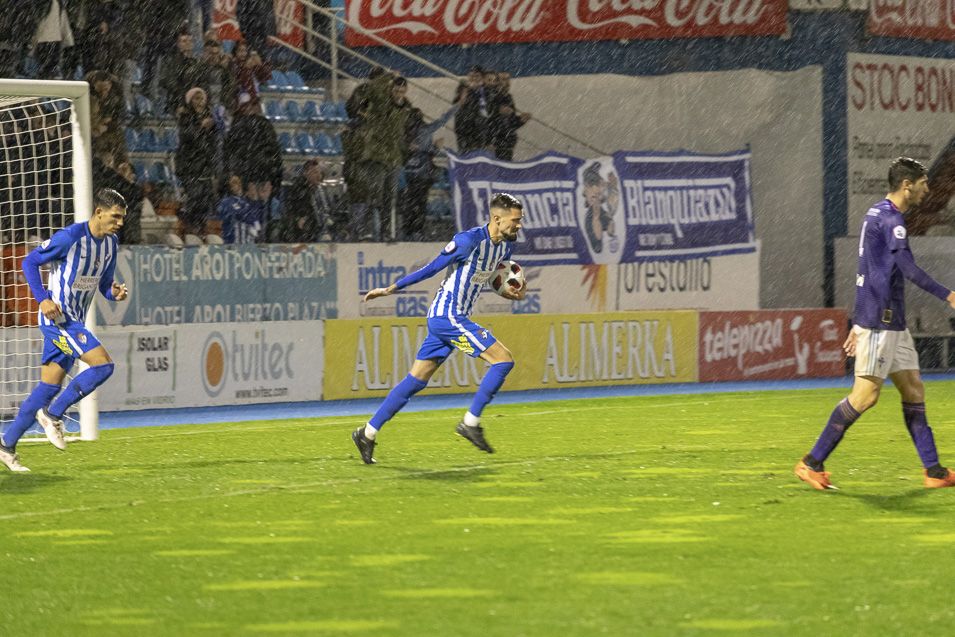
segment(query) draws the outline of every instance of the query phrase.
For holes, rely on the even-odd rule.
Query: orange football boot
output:
[[[829,481],[830,473],[826,471],[820,472],[814,471],[801,459],[795,467],[794,472],[799,479],[807,483],[815,489],[819,490],[838,489]]]
[[[947,475],[943,478],[933,478],[928,476],[926,471],[922,471],[925,473],[924,486],[927,488],[942,488],[955,486],[955,473],[950,469],[946,469]]]

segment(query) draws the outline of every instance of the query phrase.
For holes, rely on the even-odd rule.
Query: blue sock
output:
[[[55,418],[60,419],[67,410],[85,396],[92,392],[112,375],[114,368],[114,363],[106,363],[106,364],[90,367],[76,376],[50,406],[48,410],[49,414]]]
[[[391,390],[369,422],[374,429],[378,430],[406,405],[410,398],[427,386],[427,382],[418,379],[409,374],[397,385]]]
[[[514,361],[513,362],[498,363],[491,365],[483,378],[471,405],[469,412],[473,415],[479,417],[484,409],[492,400],[497,392],[503,384],[507,376],[515,365]]]
[[[832,452],[844,436],[846,430],[862,415],[849,404],[848,397],[837,404],[828,421],[826,426],[817,441],[810,454],[818,463],[823,463]]]
[[[903,414],[906,426],[915,445],[919,456],[925,469],[940,464],[932,430],[927,421],[924,403],[910,403],[902,402]]]
[[[47,406],[60,390],[61,386],[40,382],[22,404],[13,423],[3,434],[3,445],[9,448],[14,448],[21,437],[35,422],[35,415],[39,409]]]

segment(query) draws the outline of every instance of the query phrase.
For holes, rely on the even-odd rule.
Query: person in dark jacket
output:
[[[118,164],[127,160],[127,151],[124,132],[125,109],[121,88],[117,77],[104,70],[95,70],[86,75],[86,81],[90,86],[90,115],[91,133],[94,151],[106,150],[112,154]]]
[[[185,204],[180,208],[179,217],[184,234],[204,235],[206,223],[215,203],[215,154],[219,133],[209,107],[207,95],[202,88],[192,87],[185,95],[186,109],[179,116],[179,146],[176,152],[176,172],[185,193]]]
[[[187,110],[184,98],[187,91],[194,87],[202,88],[208,99],[209,90],[208,81],[208,74],[205,66],[194,56],[192,36],[187,30],[178,35],[176,52],[169,56],[163,66],[161,85],[167,92],[167,112],[178,116]]]
[[[261,109],[246,95],[241,95],[239,100],[240,104],[224,144],[224,155],[229,173],[239,175],[244,183],[254,183],[271,182],[274,190],[280,188],[282,169],[282,150],[271,122],[261,114]]]
[[[517,130],[528,122],[532,114],[518,111],[510,91],[510,74],[502,72],[497,74],[491,104],[490,139],[496,158],[511,162],[518,139]]]
[[[458,103],[462,93],[467,92],[466,97],[455,117],[455,122],[454,126],[457,139],[458,152],[464,154],[475,151],[484,151],[490,146],[489,126],[490,100],[489,90],[484,86],[484,70],[479,66],[474,66],[469,73],[466,83],[459,85],[453,102]]]
[[[304,164],[300,174],[295,177],[286,194],[281,218],[270,229],[270,241],[275,242],[287,243],[327,241],[341,238],[345,230],[343,221],[339,212],[339,199],[333,191],[324,185],[325,166],[319,159],[309,159]]]
[[[428,195],[435,180],[435,157],[441,151],[440,142],[434,141],[434,134],[454,116],[461,104],[466,98],[466,93],[462,93],[458,102],[436,120],[430,123],[425,122],[421,109],[412,108],[409,114],[407,123],[408,155],[404,167],[405,187],[401,194],[403,238],[410,241],[420,241],[424,239],[423,231],[427,212]]]

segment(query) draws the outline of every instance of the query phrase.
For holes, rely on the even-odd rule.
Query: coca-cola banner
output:
[[[683,38],[731,36],[782,35],[786,29],[787,0],[345,0],[349,23],[398,45],[413,45],[627,39]],[[380,44],[356,28],[347,28],[346,41],[350,46]]]
[[[522,163],[502,162],[482,153],[460,157],[449,152],[449,166],[458,228],[462,230],[487,223],[491,194],[504,190],[522,201],[524,209],[523,227],[515,251],[527,265],[551,263],[610,264],[661,259],[677,259],[756,251],[750,192],[750,153],[746,150],[720,156],[685,152],[655,153],[622,151],[612,155],[585,160],[557,153],[548,153]]]
[[[699,382],[744,380],[786,379],[841,376],[845,373],[845,357],[841,347],[847,335],[847,313],[841,309],[800,309],[796,310],[762,310],[746,312],[701,312],[699,326]]]
[[[274,5],[277,37],[294,46],[301,47],[304,43],[304,34],[301,28],[294,25],[291,21],[303,24],[304,12],[303,6],[296,0],[274,0]],[[236,8],[238,0],[213,0],[212,27],[216,29],[220,38],[226,40],[239,40],[242,36],[236,16]]]
[[[955,40],[955,3],[951,0],[871,0],[869,4],[868,32],[873,35],[900,37],[933,40]]]

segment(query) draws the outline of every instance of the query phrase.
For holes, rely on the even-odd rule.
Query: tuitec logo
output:
[[[217,331],[210,333],[203,346],[200,358],[200,374],[205,390],[210,397],[217,397],[230,381],[237,384],[270,382],[294,378],[291,363],[291,355],[294,349],[294,342],[268,342],[265,330],[256,330],[250,339],[246,339],[236,330],[229,332],[228,337]]]

